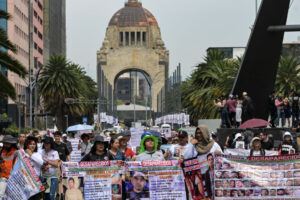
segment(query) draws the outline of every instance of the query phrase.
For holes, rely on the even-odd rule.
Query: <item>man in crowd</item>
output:
[[[144,173],[143,172],[135,171],[132,176],[131,179],[131,183],[133,186],[133,187],[132,191],[129,192],[129,196],[128,199],[136,199],[149,198],[149,196],[145,190],[144,189],[144,188],[146,184],[146,177]]]
[[[242,123],[253,118],[253,116],[254,108],[252,99],[249,97],[247,92],[243,92],[243,96],[242,111]]]
[[[261,141],[261,148],[265,150],[272,150],[273,146],[272,140],[271,142],[270,140],[265,132],[261,132],[259,135],[259,137]]]
[[[71,154],[72,150],[72,146],[71,142],[67,140],[67,134],[63,134],[62,137],[63,143],[65,143],[70,154]]]
[[[275,122],[277,114],[277,109],[275,105],[275,96],[273,91],[272,95],[269,96],[268,103],[268,110],[270,117],[270,119],[271,127],[275,127]]]
[[[188,143],[188,133],[185,131],[180,131],[178,134],[178,144],[172,145],[171,149],[170,147],[170,152],[173,159],[175,159],[183,161],[185,152],[187,151],[189,145],[192,145]]]
[[[70,153],[68,149],[66,144],[61,142],[61,132],[58,132],[58,131],[54,133],[54,143],[53,147],[58,153],[61,161],[65,162],[70,161],[71,161],[70,157]]]
[[[9,179],[13,164],[13,160],[17,151],[17,139],[10,135],[6,135],[2,138],[4,139],[0,142],[3,142],[3,148],[1,152],[0,159],[0,199],[2,199],[4,195],[6,188],[7,184],[7,180]]]
[[[24,146],[26,138],[26,134],[24,133],[20,133],[18,139],[18,144],[17,145],[18,149],[24,149]]]

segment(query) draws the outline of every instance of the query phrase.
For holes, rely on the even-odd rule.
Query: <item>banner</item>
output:
[[[256,157],[251,157],[218,155],[215,159],[215,177],[214,181],[215,185],[215,200],[228,199],[300,199],[300,155],[296,155]]]
[[[32,196],[41,192],[45,190],[31,162],[28,157],[25,157],[25,154],[23,150],[22,151],[18,151],[16,160],[16,164],[11,172],[9,180],[8,178],[7,187],[5,193],[4,200],[21,200],[28,199]]]
[[[250,150],[248,149],[225,149],[224,152],[225,155],[243,156],[250,156]],[[273,151],[265,150],[265,156],[271,156],[278,155],[279,152],[277,151]]]
[[[77,198],[81,197],[86,200],[122,200],[122,171],[121,162],[115,161],[100,161],[98,162],[67,162],[62,164],[63,182],[64,191],[65,197],[72,200],[75,194]]]
[[[185,178],[185,181],[189,194],[191,200],[199,200],[203,199],[208,200],[213,198],[214,194],[214,168],[213,170],[214,164],[214,155],[210,153],[203,155],[202,155],[192,159],[184,160],[182,164],[183,169]]]
[[[145,161],[141,162],[125,162],[125,181],[126,199],[161,200],[185,200],[186,198],[185,187],[184,182],[184,178],[181,167],[179,165],[178,161]]]

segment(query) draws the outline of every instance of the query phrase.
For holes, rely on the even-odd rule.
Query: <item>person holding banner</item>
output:
[[[190,143],[188,143],[188,133],[185,131],[180,131],[178,135],[179,140],[178,144],[172,145],[171,149],[170,147],[170,152],[172,156],[172,159],[175,159],[183,161],[184,157],[185,154],[188,149],[188,148],[192,148]]]
[[[42,177],[47,180],[47,182],[50,186],[50,191],[45,193],[45,200],[54,200],[56,189],[59,183],[58,176],[59,157],[58,152],[53,149],[53,142],[54,144],[53,138],[47,137],[43,140],[43,149],[41,153],[43,159],[45,163],[42,168]]]
[[[0,153],[0,199],[2,199],[4,195],[6,189],[7,183],[8,178],[9,180],[10,175],[13,165],[13,160],[17,152],[17,139],[10,135],[5,135],[2,140],[1,142],[3,142],[3,147]]]
[[[131,148],[129,148],[127,147],[128,143],[126,136],[124,138],[124,136],[119,139],[120,146],[120,150],[125,154],[126,160],[131,160],[134,156],[135,155]]]
[[[290,132],[285,132],[283,136],[283,142],[281,142],[280,147],[280,154],[282,155],[289,154],[293,154],[298,153],[298,148],[296,144],[293,140],[293,138]]]
[[[262,149],[261,145],[261,141],[260,138],[256,137],[254,137],[251,142],[250,145],[250,156],[265,156],[265,151],[266,150]]]
[[[100,136],[96,136],[94,142],[94,144],[91,150],[87,155],[83,157],[81,161],[104,161],[109,160],[109,158],[107,152],[108,142],[104,141],[104,137]]]
[[[122,136],[120,136],[117,138],[115,137],[111,139],[109,146],[109,149],[108,154],[109,160],[120,160],[125,161],[125,155],[120,149],[120,145],[119,140],[118,138],[122,139]]]
[[[38,176],[41,176],[41,168],[44,163],[42,156],[38,151],[38,149],[37,144],[38,140],[36,137],[32,136],[28,136],[25,141],[24,146],[25,155],[30,158],[30,160]],[[42,193],[39,193],[28,199],[31,200],[40,200],[41,198]]]
[[[157,151],[158,141],[158,139],[154,136],[146,134],[143,134],[140,146],[140,154],[136,157],[135,161],[163,161],[165,160],[164,156],[161,151]]]

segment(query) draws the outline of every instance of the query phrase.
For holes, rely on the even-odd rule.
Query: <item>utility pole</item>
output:
[[[18,94],[18,132],[20,135],[21,131],[21,100],[22,94]]]
[[[32,87],[32,70],[31,65],[32,47],[33,36],[32,31],[32,13],[32,0],[28,0],[28,8],[29,16],[28,14],[29,22],[28,30],[29,32],[29,94],[29,105],[30,127],[30,133],[32,129]]]

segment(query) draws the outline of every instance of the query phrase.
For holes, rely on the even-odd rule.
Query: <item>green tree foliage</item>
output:
[[[296,91],[300,92],[300,66],[296,59],[292,57],[281,57],[279,64],[276,80],[275,85],[275,90],[277,94],[280,94],[284,96],[284,97],[288,97],[293,91]]]
[[[190,77],[185,80],[182,84],[182,101],[183,107],[187,110],[190,115],[192,123],[197,124],[197,119],[209,119],[219,117],[219,113],[217,108],[213,106],[213,101],[221,96],[227,96],[230,92],[236,76],[241,60],[239,59],[225,59],[224,55],[220,51],[213,50],[209,51],[207,57],[205,57],[204,62],[200,63],[192,73]]]
[[[66,127],[65,119],[64,116],[69,114],[69,118],[76,117],[82,117],[87,115],[87,113],[93,113],[92,111],[93,105],[79,104],[66,104],[65,101],[66,98],[72,98],[79,99],[77,98],[88,99],[95,99],[97,96],[96,84],[91,78],[87,76],[84,70],[78,65],[68,62],[65,57],[57,55],[58,56],[52,56],[48,64],[45,66],[41,75],[40,84],[40,93],[44,100],[45,107],[47,111],[52,113],[57,119],[56,123],[59,130],[63,131]]]
[[[20,76],[20,77],[25,78],[27,74],[27,72],[26,68],[10,55],[8,52],[9,51],[16,54],[17,52],[16,48],[11,42],[8,38],[6,33],[5,30],[0,27],[0,65],[8,70],[9,70],[15,73]],[[1,71],[0,72],[0,97],[4,97],[5,98],[9,97],[13,99],[14,101],[16,98],[16,92],[14,87],[9,81],[5,74]],[[8,20],[10,19],[10,15],[4,11],[0,9],[0,20]]]

